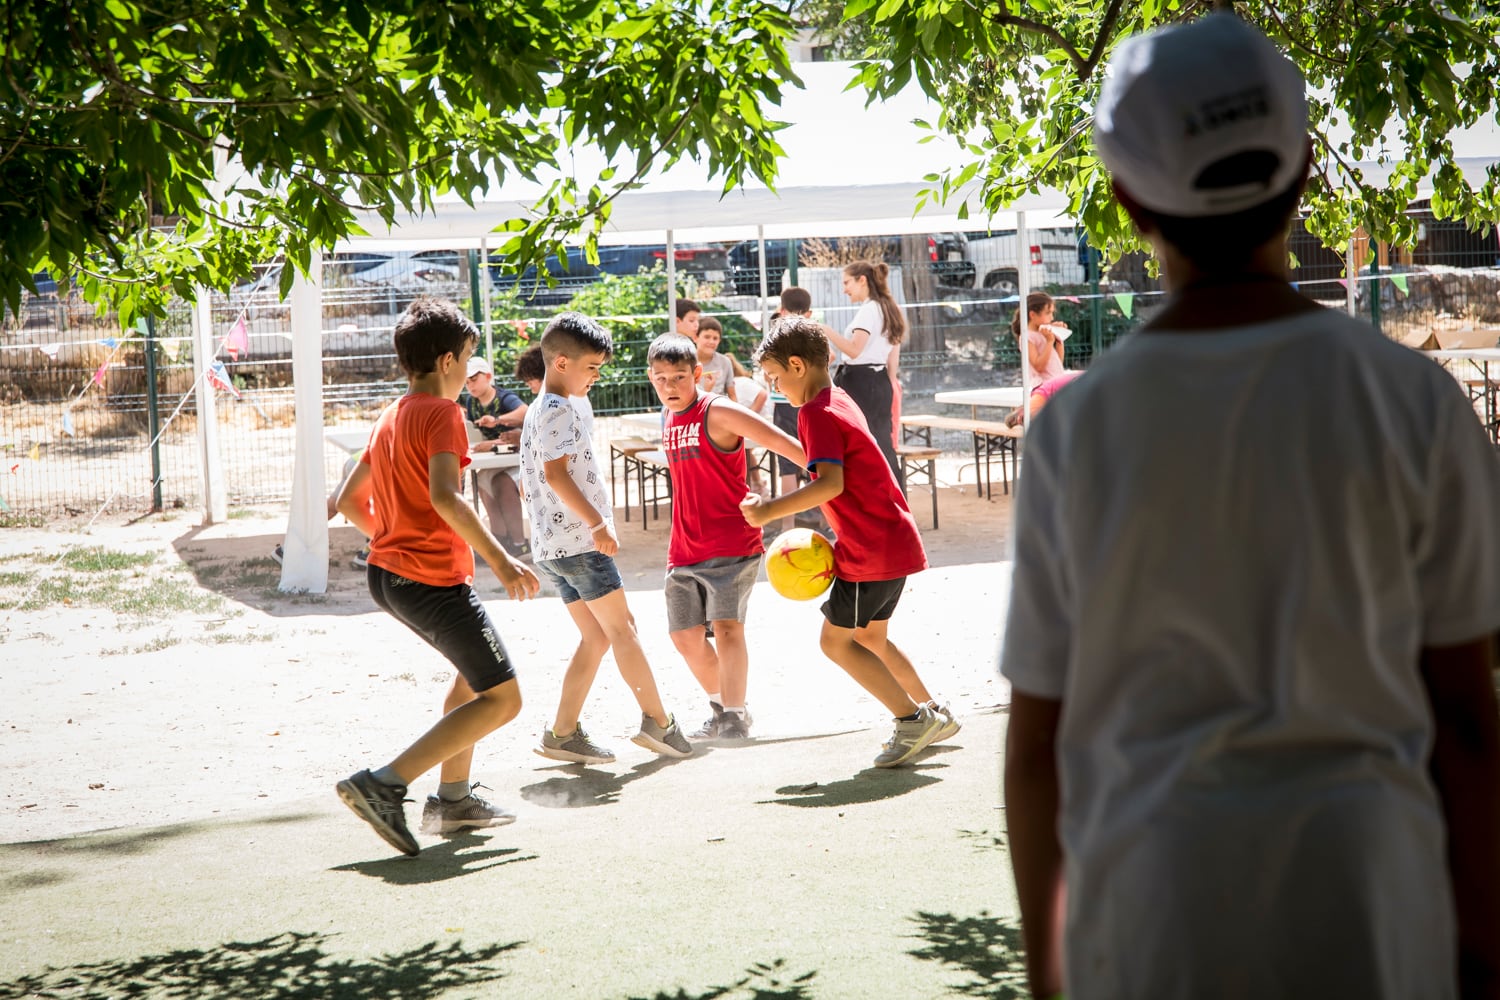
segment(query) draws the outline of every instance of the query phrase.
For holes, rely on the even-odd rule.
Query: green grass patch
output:
[[[174,614],[223,612],[228,606],[219,595],[204,592],[189,581],[173,576],[147,578],[116,576],[92,579],[70,575],[57,575],[43,578],[20,606],[21,610],[40,610],[57,605],[106,608],[121,615],[148,621]]]
[[[271,633],[251,632],[242,632],[238,633],[226,632],[215,632],[208,636],[208,641],[215,645],[238,644],[253,644],[273,641],[276,637]]]
[[[60,553],[42,556],[40,561],[60,564],[69,569],[81,572],[106,572],[136,569],[151,565],[158,557],[157,553],[134,553],[107,549],[100,545],[67,549]]]

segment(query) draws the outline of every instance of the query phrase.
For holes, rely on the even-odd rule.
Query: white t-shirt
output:
[[[858,309],[850,323],[846,327],[844,332],[846,337],[852,337],[854,329],[863,329],[869,333],[869,337],[860,353],[853,358],[845,360],[847,364],[871,365],[886,365],[892,346],[886,336],[884,329],[884,316],[878,304],[872,300],[866,300]]]
[[[734,379],[736,394],[736,402],[770,420],[774,418],[774,401],[769,390],[753,378],[745,376],[739,376]],[[754,406],[756,399],[764,394],[762,405],[758,409]]]
[[[1435,363],[1330,310],[1225,332],[1132,334],[1044,409],[1029,432],[1017,503],[1015,568],[1001,670],[1017,691],[1063,702],[1057,751],[1068,900],[1065,958],[1069,999],[1301,996],[1396,998],[1453,996],[1456,947],[1440,805],[1426,766],[1434,730],[1417,664],[1422,646],[1459,643],[1500,629],[1500,463],[1460,389]]]
[[[612,521],[612,504],[594,450],[591,432],[592,411],[585,397],[569,397],[543,392],[528,410],[523,422],[519,453],[522,484],[527,498],[532,530],[531,542],[535,559],[541,561],[579,554],[595,549],[588,524],[561,500],[546,482],[544,462],[570,455],[567,472],[596,510]],[[586,415],[578,406],[580,401],[589,407]]]

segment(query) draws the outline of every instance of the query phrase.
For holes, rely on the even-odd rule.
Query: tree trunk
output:
[[[902,283],[905,300],[908,305],[905,311],[908,330],[902,349],[903,355],[941,352],[946,350],[943,328],[937,321],[937,311],[932,305],[936,299],[936,284],[929,256],[927,236],[921,235],[906,235],[901,240]]]

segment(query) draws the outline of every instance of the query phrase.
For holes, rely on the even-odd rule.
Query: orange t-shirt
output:
[[[475,568],[472,549],[435,510],[430,499],[429,461],[433,455],[449,451],[459,456],[460,476],[455,488],[462,492],[462,468],[470,464],[462,411],[456,401],[413,392],[395,401],[379,416],[361,461],[371,466],[374,529],[368,562],[409,579],[434,586],[451,586],[472,582]]]

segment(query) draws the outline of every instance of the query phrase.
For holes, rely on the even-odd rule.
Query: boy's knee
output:
[[[836,654],[845,649],[853,642],[853,632],[848,629],[839,628],[825,621],[820,636],[820,646],[823,652],[831,658],[836,658]]]
[[[714,634],[717,639],[735,641],[744,639],[744,624],[737,621],[727,620],[713,621]]]
[[[484,704],[492,722],[496,727],[506,724],[518,716],[522,707],[522,699],[518,684],[513,678],[479,693],[475,698]]]

